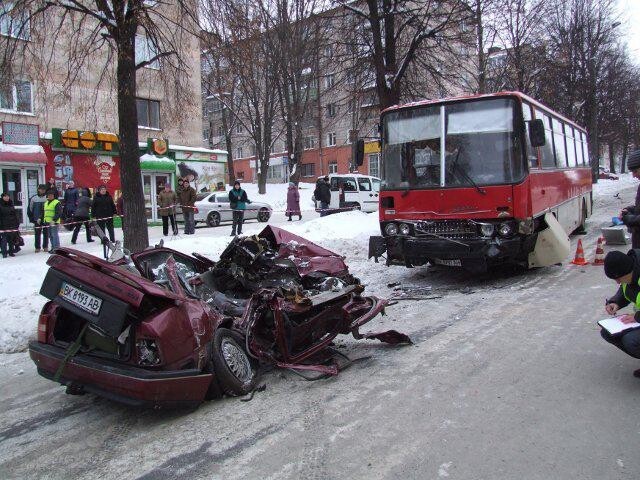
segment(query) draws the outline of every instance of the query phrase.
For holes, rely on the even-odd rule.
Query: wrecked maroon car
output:
[[[129,404],[149,407],[194,406],[207,399],[228,395],[245,395],[255,388],[259,366],[267,363],[303,374],[336,375],[340,364],[332,354],[331,343],[337,335],[350,333],[356,338],[373,338],[389,343],[410,343],[409,337],[394,331],[360,334],[359,328],[385,309],[386,300],[361,295],[364,289],[357,278],[353,277],[339,255],[279,228],[267,227],[258,236],[234,238],[216,263],[196,253],[190,256],[162,246],[140,252],[114,263],[72,249],[58,248],[48,261],[49,269],[40,291],[50,301],[43,307],[38,324],[38,338],[29,345],[30,355],[41,375],[67,386],[67,393],[80,394],[86,391]]]

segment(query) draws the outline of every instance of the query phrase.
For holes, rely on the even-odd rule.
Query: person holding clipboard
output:
[[[616,318],[610,326],[606,321],[597,322],[602,327],[601,334],[604,339],[634,358],[640,359],[640,249],[632,249],[626,254],[619,251],[612,251],[607,254],[604,261],[604,272],[607,277],[616,281],[619,287],[615,295],[606,301],[605,309],[609,315],[616,315],[620,309],[633,303],[635,315],[624,315]],[[635,377],[640,378],[640,369],[636,369],[633,373]]]

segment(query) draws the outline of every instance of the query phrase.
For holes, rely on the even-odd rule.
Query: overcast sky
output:
[[[640,0],[618,0],[621,17],[624,23],[619,28],[624,29],[624,35],[627,41],[630,53],[636,64],[640,65]]]

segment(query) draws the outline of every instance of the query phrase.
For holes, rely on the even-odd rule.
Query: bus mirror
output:
[[[364,162],[364,139],[358,139],[355,143],[355,150],[354,154],[355,164],[357,166],[362,166]]]
[[[536,119],[529,122],[529,136],[530,142],[533,147],[541,147],[546,144],[545,133],[544,125],[542,119]]]

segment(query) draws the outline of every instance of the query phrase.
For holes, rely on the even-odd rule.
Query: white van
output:
[[[357,174],[329,174],[330,182],[331,196],[330,209],[340,211],[340,209],[352,209],[356,208],[366,212],[373,212],[378,210],[378,205],[380,186],[380,179],[372,176]],[[318,201],[317,206],[320,206]]]

